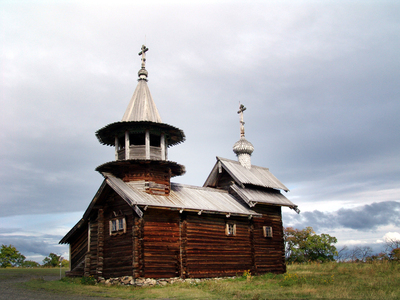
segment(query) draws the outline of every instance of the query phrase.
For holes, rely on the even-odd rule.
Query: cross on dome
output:
[[[248,169],[251,169],[251,155],[254,150],[254,146],[248,141],[246,140],[245,135],[244,126],[245,122],[243,120],[243,113],[246,109],[246,107],[242,104],[241,103],[239,109],[237,113],[240,114],[240,140],[235,143],[233,147],[233,151],[237,156],[239,161],[242,166]]]
[[[240,114],[240,125],[241,123],[240,129],[240,133],[241,137],[244,137],[245,135],[244,126],[245,122],[243,120],[243,113],[246,109],[246,107],[242,104],[240,104],[239,111],[236,113]]]

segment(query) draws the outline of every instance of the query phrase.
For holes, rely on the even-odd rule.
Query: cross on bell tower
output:
[[[144,69],[145,69],[145,65],[146,59],[145,53],[149,50],[145,45],[142,45],[141,51],[138,54],[139,56],[142,55],[142,61],[141,68]]]
[[[149,50],[145,45],[142,45],[141,51],[137,54],[140,56],[140,55],[142,56],[141,61],[141,68],[138,73],[139,79],[138,78],[139,82],[141,80],[147,81],[147,79],[148,73],[146,69],[145,70],[146,57],[145,53]]]

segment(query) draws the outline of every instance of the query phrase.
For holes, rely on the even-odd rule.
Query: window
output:
[[[145,145],[145,133],[130,133],[129,137],[130,141],[130,145]]]
[[[227,236],[235,236],[236,234],[236,224],[232,223],[227,223],[226,226],[225,232]]]
[[[263,226],[263,233],[264,237],[273,237],[272,226]]]
[[[124,217],[119,218],[113,219],[109,221],[110,231],[110,235],[124,233],[126,232],[126,222]]]
[[[150,146],[160,147],[160,145],[161,137],[156,135],[150,134]]]

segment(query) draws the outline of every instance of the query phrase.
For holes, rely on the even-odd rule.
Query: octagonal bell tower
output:
[[[185,140],[185,136],[182,130],[167,124],[163,123],[154,102],[147,84],[148,73],[145,67],[147,48],[143,45],[139,54],[142,58],[141,68],[138,73],[138,83],[128,106],[120,122],[111,123],[97,131],[96,135],[100,143],[115,147],[115,160],[99,166],[96,170],[103,174],[110,173],[126,182],[129,182],[137,186],[142,185],[148,193],[162,195],[168,195],[170,191],[170,178],[176,176],[182,175],[186,172],[184,166],[168,160],[168,147],[181,143]]]

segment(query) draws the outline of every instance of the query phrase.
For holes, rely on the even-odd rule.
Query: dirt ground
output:
[[[106,298],[92,297],[86,297],[74,295],[62,295],[42,290],[43,291],[39,291],[27,289],[22,286],[22,283],[29,280],[34,278],[28,275],[26,276],[21,276],[17,278],[13,277],[0,280],[0,299],[15,300],[29,300],[33,299],[50,300],[64,300],[71,299],[94,300],[103,300]],[[43,278],[46,280],[59,280],[59,276],[44,276]],[[110,297],[106,299],[111,299]]]

